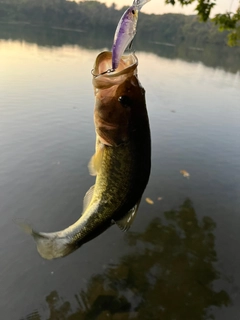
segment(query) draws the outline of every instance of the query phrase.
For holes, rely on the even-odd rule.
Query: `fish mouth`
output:
[[[138,59],[134,53],[131,53],[127,55],[123,55],[120,60],[117,70],[112,70],[112,52],[108,51],[103,51],[97,56],[94,67],[92,70],[93,80],[93,84],[95,88],[99,89],[103,89],[108,88],[114,85],[118,85],[124,82],[127,78],[137,74]]]

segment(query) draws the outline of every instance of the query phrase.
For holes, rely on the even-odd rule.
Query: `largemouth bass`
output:
[[[102,52],[97,56],[93,72],[93,82],[95,98],[94,120],[96,131],[96,151],[89,164],[90,173],[96,176],[95,185],[91,187],[84,198],[83,213],[77,222],[62,231],[47,233],[34,231],[29,225],[24,225],[25,230],[33,236],[36,242],[39,254],[46,259],[51,259],[65,256],[71,253],[88,241],[94,238],[115,223],[123,230],[128,230],[135,216],[144,190],[148,182],[150,171],[150,133],[148,117],[145,101],[145,91],[142,87],[137,77],[137,59],[134,53],[121,58],[117,71],[112,73],[101,75],[102,71],[111,66],[112,60],[112,52]]]

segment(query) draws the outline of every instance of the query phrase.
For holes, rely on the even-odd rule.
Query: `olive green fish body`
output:
[[[77,222],[62,231],[47,233],[37,232],[29,227],[24,226],[33,236],[36,242],[38,251],[43,258],[50,259],[66,256],[88,241],[94,238],[115,223],[123,230],[128,230],[134,218],[143,192],[149,179],[151,150],[149,122],[145,102],[145,92],[137,78],[136,71],[137,61],[135,55],[131,56],[120,61],[120,72],[110,75],[98,76],[93,79],[95,91],[95,102],[94,119],[96,131],[96,151],[89,164],[90,173],[96,176],[95,185],[89,189],[84,199],[83,213]],[[111,65],[111,55],[108,51],[97,56],[94,72],[101,73],[101,63]]]

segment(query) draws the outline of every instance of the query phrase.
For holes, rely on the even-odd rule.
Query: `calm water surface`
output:
[[[115,226],[85,245],[68,257],[54,261],[45,261],[38,255],[34,242],[15,225],[14,219],[22,218],[31,222],[40,231],[54,231],[67,227],[79,218],[82,208],[82,198],[95,179],[88,174],[87,164],[94,151],[93,105],[94,101],[90,72],[96,56],[103,48],[92,49],[87,45],[44,46],[16,39],[4,39],[0,41],[0,243],[0,301],[1,319],[9,320],[44,319],[157,319],[168,320],[239,319],[240,313],[240,232],[240,76],[236,56],[231,69],[231,58],[227,68],[216,57],[213,68],[202,51],[195,54],[194,59],[172,54],[161,54],[159,47],[157,53],[137,51],[139,62],[139,78],[145,89],[152,135],[152,173],[136,218],[130,232],[124,234]],[[190,178],[186,180],[179,172],[184,169],[190,173]],[[154,201],[153,206],[144,201],[147,196]]]

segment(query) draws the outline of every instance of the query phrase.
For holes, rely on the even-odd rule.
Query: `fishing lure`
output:
[[[113,45],[112,48],[112,70],[110,71],[114,71],[118,66],[121,57],[128,46],[131,47],[131,44],[136,33],[136,30],[138,18],[138,13],[141,9],[143,5],[150,1],[151,0],[134,0],[133,4],[125,11],[119,22],[115,32]]]

